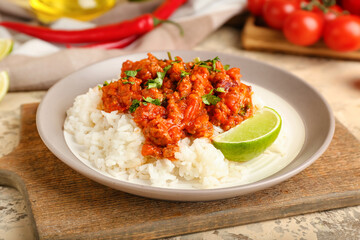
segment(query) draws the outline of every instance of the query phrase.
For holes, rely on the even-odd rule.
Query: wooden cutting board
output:
[[[330,49],[321,41],[311,46],[307,47],[298,46],[288,42],[284,36],[281,31],[276,30],[263,26],[265,25],[260,19],[256,19],[252,16],[247,18],[242,34],[241,43],[243,48],[247,50],[257,50],[275,52],[280,52],[292,54],[313,56],[335,58],[339,59],[352,60],[360,60],[360,51],[346,52],[338,52]]]
[[[209,202],[173,202],[154,200],[135,196],[103,186],[84,177],[71,169],[54,156],[41,141],[36,129],[35,119],[37,104],[22,105],[21,130],[21,138],[19,146],[10,154],[0,159],[0,184],[12,186],[18,189],[25,197],[34,229],[35,238],[44,239],[150,239],[184,234],[233,226],[306,213],[360,204],[360,142],[343,126],[337,121],[334,138],[328,150],[313,165],[294,177],[274,187],[256,193],[229,199]]]

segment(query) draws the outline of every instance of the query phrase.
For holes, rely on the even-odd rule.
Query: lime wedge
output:
[[[264,108],[255,113],[253,117],[246,120],[237,126],[224,133],[217,136],[213,139],[213,145],[220,150],[228,160],[237,161],[247,161],[259,155],[267,149],[277,138],[281,128],[282,121],[280,115],[274,110],[265,106]]]
[[[0,74],[0,103],[2,99],[3,99],[7,92],[9,88],[9,76],[7,72],[5,71],[1,71]]]
[[[11,53],[11,52],[13,48],[13,40],[11,39],[0,39],[0,60],[1,60],[5,57],[10,53]]]

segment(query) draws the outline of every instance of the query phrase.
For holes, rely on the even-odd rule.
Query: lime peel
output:
[[[1,71],[0,74],[0,103],[2,99],[3,99],[7,92],[9,88],[9,76],[7,72],[8,71]]]
[[[14,41],[11,39],[0,39],[0,60],[1,60],[12,52]]]
[[[273,108],[265,107],[257,112],[253,117],[246,120],[239,125],[224,133],[213,138],[213,145],[221,151],[228,160],[237,161],[247,161],[258,156],[266,150],[277,138],[281,129],[282,121],[280,116]]]

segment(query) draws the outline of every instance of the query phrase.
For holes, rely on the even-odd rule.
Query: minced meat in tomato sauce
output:
[[[148,58],[134,62],[129,60],[123,63],[121,75],[119,80],[102,86],[102,94],[103,110],[107,112],[117,111],[121,113],[131,113],[137,125],[141,128],[146,140],[142,148],[142,155],[158,158],[166,158],[174,160],[174,154],[178,149],[178,140],[187,137],[199,138],[204,137],[210,138],[213,134],[213,125],[219,126],[226,131],[252,116],[253,112],[251,87],[240,82],[240,69],[222,65],[218,57],[204,61],[184,62],[179,56],[172,60],[160,60],[149,53]]]

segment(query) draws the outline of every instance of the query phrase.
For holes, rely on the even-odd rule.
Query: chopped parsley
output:
[[[221,98],[214,95],[212,95],[213,89],[209,92],[210,93],[204,95],[201,97],[204,104],[209,105],[216,105],[220,100],[221,102]]]
[[[172,60],[171,64],[178,63],[182,62],[178,59],[178,57],[175,57],[173,62],[171,54],[170,52],[167,52],[168,57],[171,62]]]
[[[164,79],[167,72],[167,71],[173,66],[169,65],[164,68],[163,67],[163,72],[157,72],[157,78],[148,80],[148,82],[146,84],[148,89],[155,88],[161,88],[163,83],[163,79]]]
[[[126,76],[129,77],[136,77],[137,73],[142,69],[136,69],[138,70],[133,71],[135,70],[131,70],[125,71]]]
[[[108,86],[110,83],[107,81],[105,81],[102,85],[100,84],[98,85],[98,89],[100,90],[103,88],[101,87]]]
[[[161,88],[162,84],[162,79],[156,78],[158,79],[149,80],[147,83],[148,89],[155,88]]]
[[[219,57],[216,57],[210,61],[212,61],[212,70],[216,72],[220,72],[222,71],[216,68],[216,63],[220,60]]]
[[[129,109],[130,113],[136,112],[135,111],[140,105],[140,101],[136,99],[135,98],[132,102],[132,104]]]
[[[225,89],[221,87],[219,87],[215,89],[217,92],[221,92],[224,93],[225,91]]]
[[[172,61],[172,57],[170,52],[167,52],[168,57],[170,61]]]
[[[239,114],[243,116],[247,115],[246,114],[247,108],[245,107],[241,107]]]
[[[216,62],[220,59],[218,57],[214,57],[216,58],[212,59],[212,70],[215,71],[216,71]]]
[[[212,67],[207,65],[204,63],[205,64],[201,64],[198,66],[208,68],[210,71],[212,68]]]
[[[136,99],[133,100],[131,105],[129,109],[129,112],[132,113],[136,111],[136,110],[140,105],[141,102],[144,106],[147,106],[148,103],[150,103],[160,106],[161,104],[161,103],[160,99],[154,99],[150,97],[144,98],[143,96],[143,100],[145,101],[142,102]]]
[[[160,99],[154,99],[150,97],[144,98],[143,96],[143,99],[145,102],[154,104],[160,106],[161,104],[161,103]]]
[[[131,81],[130,81],[126,81],[122,83],[125,84],[129,84],[134,85],[136,83]]]
[[[166,72],[173,66],[169,65],[163,68],[164,72]]]
[[[146,84],[148,88],[148,89],[155,88],[161,88],[161,87],[163,83],[163,79],[165,75],[164,72],[157,72],[157,78],[148,80],[147,84]]]
[[[228,64],[224,66],[224,70],[226,71],[230,68],[230,64],[229,66]]]
[[[200,61],[200,57],[199,59],[198,57],[194,59],[194,63],[200,67],[204,67],[208,69],[210,71],[221,72],[221,70],[217,69],[216,68],[216,62],[220,60],[219,57],[215,57],[214,59],[209,59],[204,61]],[[208,63],[211,63],[211,66],[208,65]]]
[[[201,62],[200,58],[198,57],[197,56],[194,60],[195,65],[196,64],[200,62]]]
[[[183,70],[181,70],[181,78],[185,78],[184,77],[189,75],[191,74]]]

